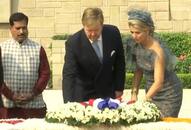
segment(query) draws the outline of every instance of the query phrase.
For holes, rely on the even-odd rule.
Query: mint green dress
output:
[[[153,103],[155,103],[160,110],[161,112],[162,117],[178,117],[178,114],[181,107],[182,101],[182,86],[180,81],[177,76],[173,70],[175,63],[176,59],[174,55],[173,56],[166,46],[160,41],[160,46],[164,49],[165,55],[165,68],[164,81],[162,89],[153,97],[152,96]],[[129,39],[127,43],[127,50],[126,50],[128,54],[127,61],[128,64],[136,64],[137,66],[143,70],[143,75],[146,80],[145,88],[146,94],[154,81],[154,63],[156,55],[153,51],[143,48],[140,44],[136,44],[132,39]]]

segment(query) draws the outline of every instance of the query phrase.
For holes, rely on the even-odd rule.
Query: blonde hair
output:
[[[132,20],[128,20],[128,25],[130,26],[134,26],[132,27],[137,26],[139,27],[137,28],[141,31],[147,31],[148,30],[150,35],[153,36],[154,31],[154,27],[151,27],[146,24],[143,22],[139,20],[134,19]]]
[[[101,9],[99,8],[87,8],[86,10],[85,8],[82,18],[82,24],[85,25],[95,25],[93,24],[100,22],[98,23],[103,24],[104,20],[103,14]]]

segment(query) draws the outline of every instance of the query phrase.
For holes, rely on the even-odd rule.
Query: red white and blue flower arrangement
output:
[[[156,105],[150,102],[145,101],[127,102],[120,102],[120,100],[116,99],[109,98],[105,99],[99,99],[101,98],[97,99],[92,99],[87,102],[80,103],[74,102],[69,102],[60,106],[57,109],[50,111],[47,112],[45,120],[48,122],[55,123],[63,123],[72,126],[83,126],[104,125],[120,125],[126,126],[139,123],[146,122],[154,122],[160,120],[160,112],[156,106]]]

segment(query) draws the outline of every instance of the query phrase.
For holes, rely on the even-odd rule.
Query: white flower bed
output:
[[[134,124],[142,122],[154,122],[160,120],[160,112],[157,108],[155,104],[148,102],[140,101],[135,102],[137,103],[127,105],[126,103],[121,103],[119,108],[117,109],[113,109],[105,108],[104,110],[100,110],[94,107],[90,106],[83,106],[82,104],[74,102],[68,103],[62,105],[58,108],[54,110],[50,111],[48,111],[45,119],[47,122],[62,123],[73,126],[84,126],[101,125],[99,124],[108,125],[123,125],[125,126]]]

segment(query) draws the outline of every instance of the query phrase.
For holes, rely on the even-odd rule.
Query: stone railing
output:
[[[51,48],[52,52],[50,60],[50,64],[52,72],[52,77],[51,75],[52,81],[53,89],[61,89],[62,87],[62,71],[64,62],[65,48],[65,40],[53,40],[52,43]]]

